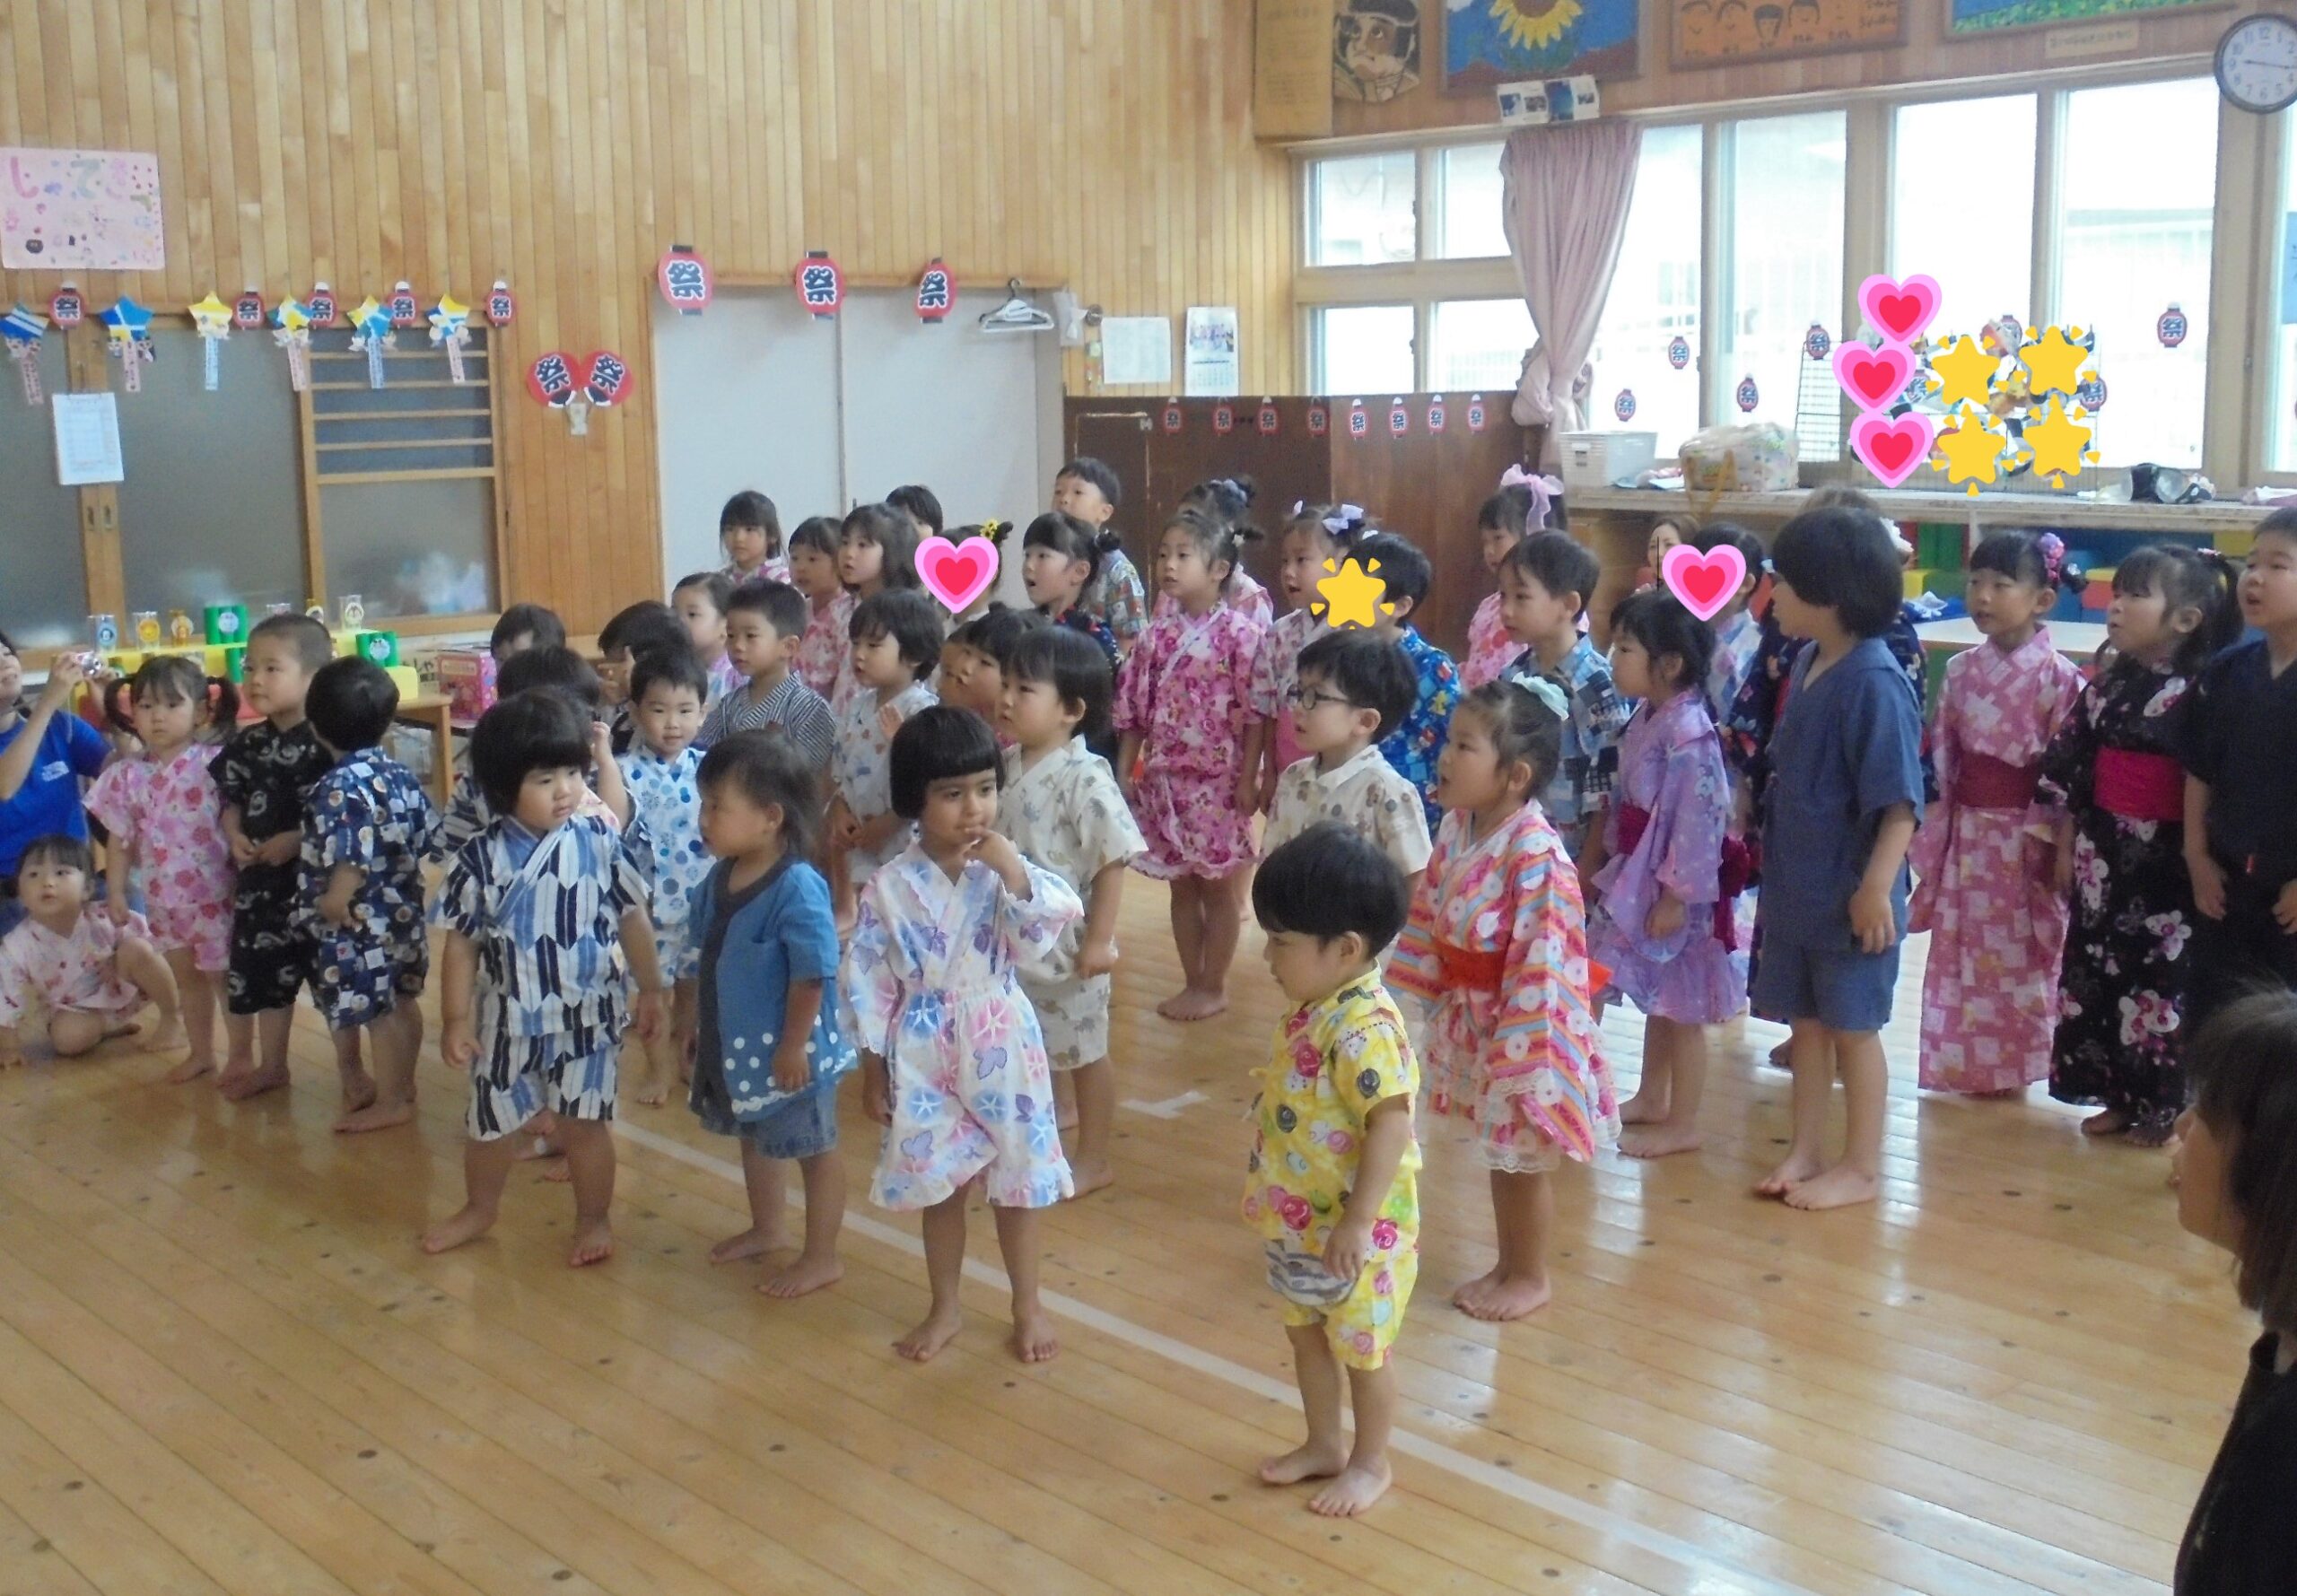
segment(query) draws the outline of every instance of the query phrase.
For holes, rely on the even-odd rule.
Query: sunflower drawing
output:
[[[1555,44],[1584,13],[1578,0],[1489,0],[1489,14],[1499,34],[1516,48],[1530,50],[1542,50]]]

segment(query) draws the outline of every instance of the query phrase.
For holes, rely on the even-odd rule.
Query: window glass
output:
[[[1418,156],[1408,149],[1315,161],[1308,166],[1309,265],[1325,266],[1411,261],[1416,256],[1415,188]]]
[[[2278,244],[2275,259],[2275,300],[2279,308],[2272,333],[2275,357],[2271,375],[2273,388],[2267,427],[2267,469],[2297,472],[2297,137],[2292,137],[2292,146],[2285,154],[2284,195],[2277,227]],[[2297,120],[2284,118],[2285,129],[2297,128]]]
[[[1970,333],[2005,316],[2031,319],[2032,214],[2036,163],[2037,99],[2030,94],[1911,104],[1896,109],[1889,258],[1893,277],[1926,273],[1940,283],[1941,304],[1931,335]],[[1959,204],[1934,153],[1967,144],[1987,151],[1986,196],[1982,204]]]
[[[1814,322],[1838,336],[1842,310],[1846,117],[1839,110],[1740,121],[1728,126],[1725,205],[1730,243],[1722,326],[1716,340],[1717,420],[1729,423],[1767,419],[1795,431],[1799,414],[1807,411],[1814,420],[1813,435],[1804,441],[1803,459],[1838,458],[1839,393],[1827,367],[1804,354],[1805,336]],[[1751,406],[1741,397],[1750,379],[1754,388]]]
[[[1503,187],[1499,163],[1503,145],[1495,143],[1445,148],[1436,156],[1435,256],[1444,258],[1493,257],[1507,254],[1501,205]]]
[[[1316,376],[1312,387],[1322,395],[1398,394],[1414,391],[1414,311],[1410,305],[1329,307],[1316,311]]]
[[[1443,301],[1434,307],[1428,385],[1433,391],[1513,391],[1517,384],[1524,354],[1536,336],[1525,301],[1513,296],[1503,299]]]
[[[1595,430],[1655,431],[1660,455],[1668,455],[1697,428],[1699,408],[1702,177],[1702,129],[1695,125],[1649,128],[1641,143],[1636,184],[1622,245],[1591,357],[1594,371],[1589,425]],[[1670,347],[1678,336],[1684,341],[1686,360],[1679,369],[1670,358]],[[1631,415],[1621,420],[1622,392],[1632,396]]]

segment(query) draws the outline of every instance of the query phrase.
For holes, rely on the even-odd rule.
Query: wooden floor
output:
[[[1010,1363],[988,1224],[975,1225],[972,1326],[941,1361],[913,1369],[887,1347],[926,1300],[913,1225],[866,1206],[871,1130],[845,1095],[853,1205],[843,1285],[791,1305],[758,1297],[753,1269],[707,1268],[706,1245],[745,1222],[730,1151],[676,1107],[626,1113],[614,1261],[580,1273],[563,1267],[571,1199],[522,1174],[493,1238],[433,1260],[412,1238],[459,1199],[460,1086],[429,1055],[419,1130],[338,1140],[325,1037],[305,1015],[294,1090],[235,1109],[130,1051],[0,1076],[0,1596],[509,1592],[2135,1592],[2157,1591],[2231,1403],[2249,1335],[2222,1260],[2177,1231],[2162,1155],[2085,1143],[2057,1107],[1923,1100],[1910,1090],[1916,961],[1901,990],[1883,1204],[1808,1217],[1747,1195],[1784,1138],[1786,1081],[1753,1063],[1777,1033],[1755,1024],[1722,1033],[1704,1153],[1645,1167],[1612,1156],[1561,1177],[1556,1304],[1527,1323],[1495,1329],[1449,1310],[1447,1283],[1489,1264],[1489,1200],[1470,1151],[1438,1129],[1429,1147],[1422,1286],[1403,1336],[1400,1488],[1366,1522],[1332,1525],[1252,1479],[1252,1463],[1297,1436],[1283,1341],[1253,1242],[1237,1220],[1247,1072],[1262,1054],[1280,1000],[1247,929],[1231,1015],[1183,1031],[1148,1012],[1175,980],[1160,888],[1128,886],[1118,998],[1120,1186],[1050,1217],[1047,1270],[1065,1350],[1043,1369]],[[1629,1013],[1609,1029],[1623,1085],[1635,1075],[1639,1025]]]

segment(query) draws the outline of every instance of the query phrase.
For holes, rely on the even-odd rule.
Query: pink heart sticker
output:
[[[1745,559],[1738,548],[1725,543],[1704,554],[1690,545],[1680,544],[1665,551],[1661,563],[1661,576],[1667,589],[1699,620],[1708,621],[1735,597],[1746,573]]]
[[[998,574],[1000,557],[996,545],[986,536],[974,536],[959,545],[937,534],[921,540],[914,556],[915,568],[923,586],[954,615],[964,610],[991,585]]]
[[[1856,342],[1846,342],[1833,352],[1832,365],[1840,386],[1863,410],[1879,410],[1903,392],[1913,376],[1915,362],[1911,351],[1901,344],[1887,343],[1875,349]]]
[[[1893,420],[1870,412],[1856,418],[1849,432],[1852,451],[1885,486],[1898,487],[1926,459],[1935,437],[1935,423],[1930,416],[1913,412]]]
[[[1893,342],[1910,343],[1934,320],[1940,304],[1941,290],[1935,279],[1926,274],[1914,274],[1901,283],[1880,274],[1867,277],[1860,286],[1858,302],[1867,322]]]

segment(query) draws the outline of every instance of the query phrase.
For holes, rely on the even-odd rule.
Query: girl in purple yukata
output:
[[[1590,914],[1589,955],[1610,969],[1616,989],[1646,1015],[1643,1076],[1637,1093],[1621,1106],[1620,1150],[1631,1156],[1655,1157],[1696,1149],[1707,1063],[1705,1025],[1727,1021],[1743,1007],[1746,974],[1732,915],[1745,882],[1746,850],[1731,840],[1731,785],[1704,685],[1714,642],[1712,630],[1668,592],[1656,589],[1630,596],[1612,612],[1611,663],[1615,685],[1623,696],[1642,701],[1621,737],[1616,805],[1610,810],[1607,859],[1595,879],[1599,906]]]
[[[1911,904],[1909,931],[1931,931],[1920,1021],[1919,1083],[1924,1089],[2013,1097],[2048,1076],[2058,1005],[2058,977],[2068,929],[2068,907],[2055,884],[2056,838],[2064,809],[2036,792],[2043,754],[2082,693],[2083,676],[2057,649],[2043,618],[2055,601],[2065,545],[2055,536],[2012,530],[1988,535],[1969,556],[1969,615],[1986,641],[1948,662],[1931,739],[1940,796],[1915,839],[1910,859],[1919,883]]]
[[[923,1241],[932,1301],[929,1315],[895,1345],[903,1357],[927,1362],[959,1332],[968,1187],[983,1180],[1012,1290],[1012,1351],[1022,1362],[1044,1362],[1057,1354],[1057,1341],[1038,1299],[1038,1210],[1072,1195],[1073,1183],[1056,1127],[1050,1067],[1038,1019],[1018,981],[1020,966],[1047,958],[1084,907],[1065,879],[1026,860],[996,827],[1004,765],[989,725],[969,711],[937,704],[913,715],[895,735],[888,755],[894,811],[918,824],[916,840],[867,881],[843,976],[862,1062],[866,1112],[886,1129],[870,1195],[882,1208],[923,1211]]]
[[[1158,1006],[1158,1013],[1177,1022],[1206,1018],[1227,1008],[1227,977],[1236,952],[1245,889],[1256,852],[1250,820],[1258,809],[1264,722],[1252,695],[1252,683],[1264,630],[1243,610],[1222,601],[1237,563],[1236,528],[1200,510],[1183,508],[1174,515],[1159,538],[1158,586],[1176,606],[1154,619],[1123,668],[1114,720],[1122,738],[1116,773],[1148,845],[1136,868],[1172,883],[1171,917],[1185,987]]]

